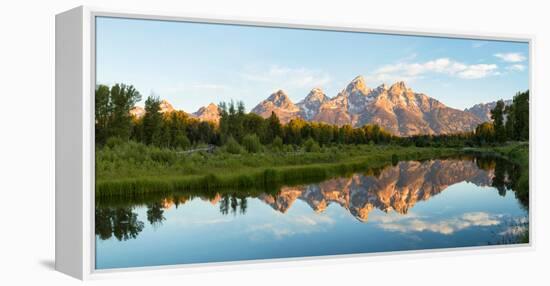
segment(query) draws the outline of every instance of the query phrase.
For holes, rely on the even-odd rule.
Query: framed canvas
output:
[[[292,22],[279,23],[258,19],[222,19],[164,14],[152,15],[79,7],[56,16],[56,270],[83,279],[143,271],[187,271],[209,267],[241,267],[260,262],[330,261],[391,254],[434,254],[451,251],[483,252],[521,250],[532,247],[532,186],[529,169],[532,156],[530,122],[533,97],[531,81],[532,36],[483,35]]]

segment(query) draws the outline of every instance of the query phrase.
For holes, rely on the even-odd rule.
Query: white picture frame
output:
[[[318,23],[270,19],[219,18],[206,15],[188,15],[176,13],[147,13],[111,10],[81,6],[56,15],[56,60],[55,147],[56,153],[55,174],[56,202],[55,217],[55,266],[56,270],[81,280],[116,277],[141,274],[147,275],[237,268],[271,267],[275,264],[281,265],[332,263],[351,259],[362,260],[366,259],[373,260],[388,256],[392,259],[405,259],[411,255],[429,256],[440,255],[454,255],[458,251],[462,254],[482,254],[531,250],[534,246],[534,234],[533,201],[535,190],[533,176],[535,172],[530,172],[530,198],[529,225],[530,243],[526,245],[508,245],[393,252],[387,253],[363,254],[260,260],[236,262],[196,264],[104,270],[95,270],[94,265],[95,242],[94,223],[94,160],[94,101],[95,79],[95,16],[105,16],[127,18],[245,25],[338,31],[364,32],[438,37],[514,41],[529,43],[529,72],[530,106],[536,105],[533,87],[533,52],[535,40],[533,35],[513,35],[466,33],[451,31],[439,31],[420,29],[397,29],[389,27],[367,27],[334,23]],[[534,145],[534,114],[535,110],[530,107],[530,142]],[[533,148],[530,148],[530,166],[534,165]]]

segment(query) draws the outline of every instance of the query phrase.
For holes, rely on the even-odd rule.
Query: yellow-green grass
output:
[[[153,192],[164,192],[225,189],[229,188],[238,189],[253,188],[267,190],[275,189],[283,185],[288,185],[321,181],[331,177],[344,175],[349,173],[363,171],[394,163],[398,160],[419,160],[456,155],[461,153],[461,149],[443,148],[427,148],[388,146],[371,146],[367,145],[330,147],[323,148],[318,153],[294,152],[273,152],[266,150],[262,153],[234,155],[219,151],[214,154],[200,153],[189,155],[182,155],[174,150],[162,149],[134,145],[136,146],[119,146],[111,150],[101,150],[96,161],[96,196],[131,195]],[[139,159],[131,156],[137,152],[128,149],[138,148],[140,152]],[[113,168],[106,168],[106,166],[117,166]],[[155,160],[158,156],[162,160]],[[155,155],[160,152],[164,155]]]

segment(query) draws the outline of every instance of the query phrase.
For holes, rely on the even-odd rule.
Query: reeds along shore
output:
[[[506,149],[486,149],[430,148],[387,146],[346,146],[342,148],[324,148],[315,153],[294,153],[290,154],[269,152],[237,155],[227,154],[222,151],[212,154],[207,153],[183,155],[171,150],[164,150],[131,144],[118,146],[98,154],[96,189],[96,197],[121,196],[130,196],[147,193],[164,193],[199,190],[236,189],[261,189],[269,192],[277,189],[281,186],[318,182],[332,177],[345,175],[355,172],[374,172],[378,168],[404,160],[423,160],[455,156],[475,152],[479,153],[512,154],[516,158],[522,158],[514,148],[512,153]],[[132,156],[135,148],[140,149],[140,156],[136,158]]]

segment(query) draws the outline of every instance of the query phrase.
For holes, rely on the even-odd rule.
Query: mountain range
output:
[[[471,113],[475,115],[484,121],[491,121],[491,110],[495,108],[497,101],[493,101],[495,102],[484,103],[480,103],[473,106],[469,108],[464,109],[464,111]],[[510,106],[513,102],[513,100],[504,100],[505,107],[506,106]]]
[[[471,131],[480,123],[491,120],[489,115],[496,102],[477,104],[464,110],[454,109],[423,93],[416,92],[401,81],[395,83],[390,86],[383,84],[375,88],[369,88],[362,76],[357,76],[333,98],[328,96],[319,88],[313,88],[304,99],[295,104],[283,90],[278,90],[252,108],[251,112],[266,118],[275,113],[283,124],[293,119],[298,118],[313,122],[319,122],[341,126],[347,124],[357,128],[366,124],[377,124],[394,135],[407,136],[422,134],[444,134]],[[201,120],[218,123],[219,119],[217,104],[211,103],[188,115]],[[161,103],[161,112],[169,112],[174,110],[171,104],[164,100]],[[140,107],[134,107],[130,113],[138,117],[143,116],[144,110]],[[507,105],[512,102],[506,101]]]

